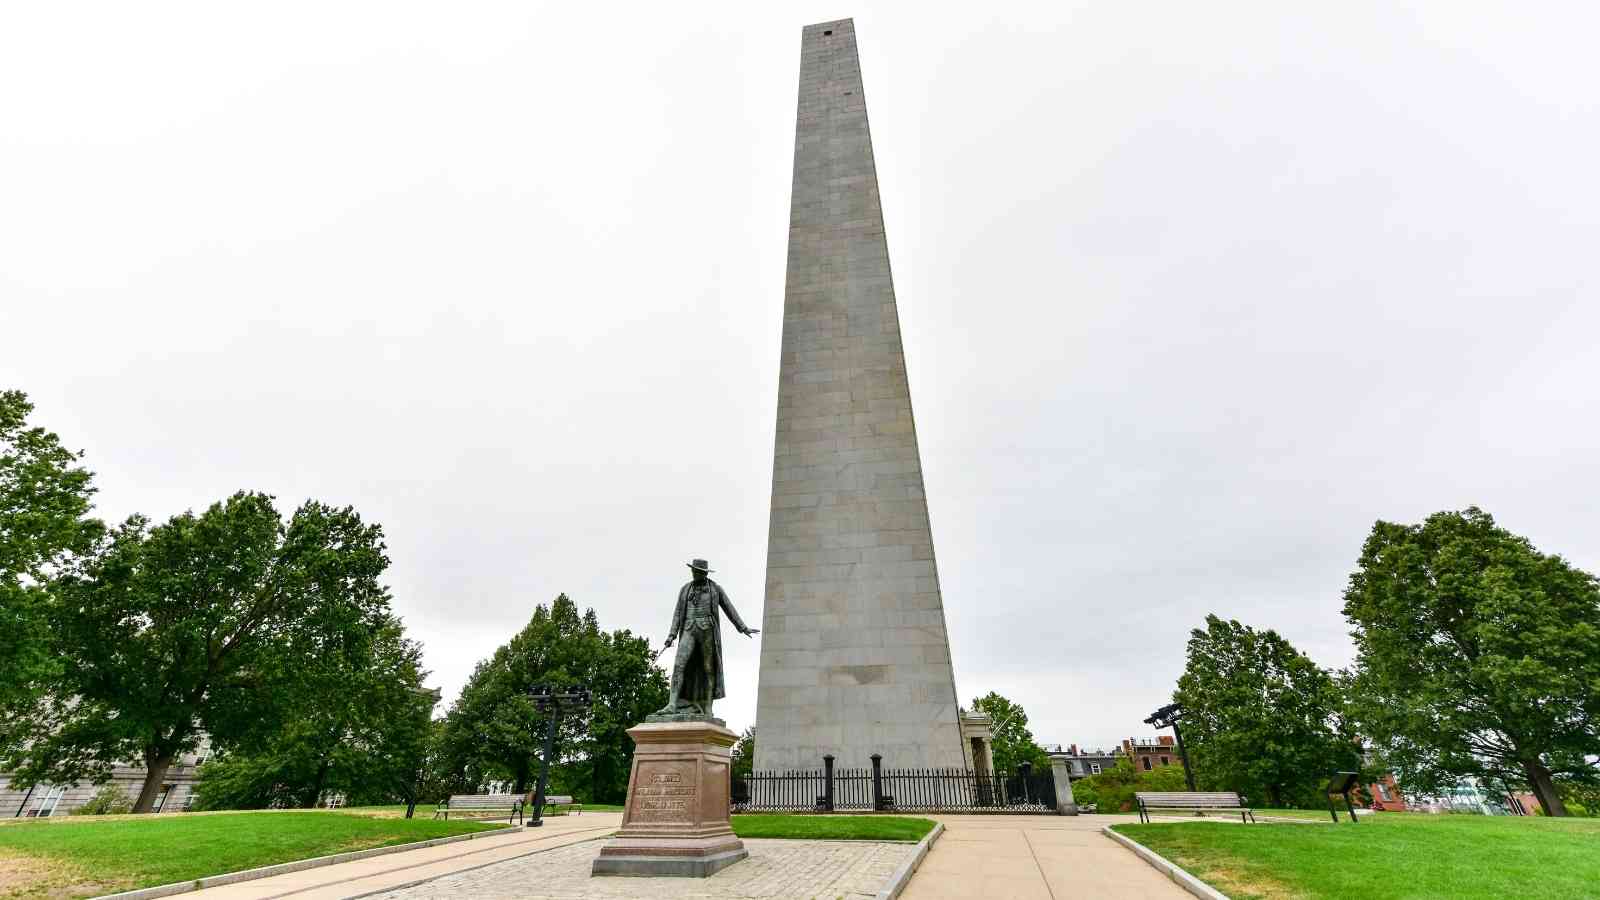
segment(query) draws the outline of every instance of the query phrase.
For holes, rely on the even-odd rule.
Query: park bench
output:
[[[520,795],[502,794],[469,794],[465,795],[453,795],[438,804],[434,817],[448,819],[451,812],[459,813],[504,810],[508,811],[508,824],[514,820],[520,821],[523,817],[524,801]]]
[[[573,795],[552,795],[545,797],[544,815],[562,815],[570,812],[578,815],[582,810],[582,804],[575,802]]]
[[[1242,822],[1254,821],[1253,811],[1244,805],[1242,798],[1237,793],[1229,792],[1136,792],[1135,795],[1141,822],[1149,822],[1152,810],[1172,810],[1190,812],[1218,811],[1239,812]]]

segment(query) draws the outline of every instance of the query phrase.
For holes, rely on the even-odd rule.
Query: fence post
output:
[[[823,756],[824,764],[825,786],[824,796],[825,800],[825,811],[830,812],[835,811],[835,795],[834,768],[835,758],[831,753]]]
[[[872,781],[873,809],[880,812],[883,808],[883,795],[881,762],[883,757],[875,752],[870,758],[872,763]]]
[[[1031,785],[1029,784],[1032,766],[1031,762],[1023,761],[1019,765],[1024,793],[1024,803],[1031,806]]]

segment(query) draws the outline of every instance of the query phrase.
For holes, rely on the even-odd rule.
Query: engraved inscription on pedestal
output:
[[[695,807],[695,801],[698,793],[693,763],[655,763],[646,774],[642,771],[641,784],[635,793],[632,819],[640,821],[679,821],[685,819]]]

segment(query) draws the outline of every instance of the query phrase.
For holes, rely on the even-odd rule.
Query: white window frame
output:
[[[1100,774],[1102,770],[1100,763],[1090,763],[1090,769],[1092,774]]]
[[[48,788],[44,795],[35,800],[33,808],[27,816],[39,818],[51,817],[54,813],[64,795],[65,785],[56,785]]]
[[[174,786],[170,784],[164,784],[154,802],[152,809],[152,813],[160,813],[170,796]]]

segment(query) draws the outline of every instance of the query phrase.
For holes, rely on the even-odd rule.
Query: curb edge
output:
[[[1206,884],[1195,876],[1136,841],[1112,830],[1112,825],[1102,826],[1102,833],[1133,852],[1146,862],[1193,895],[1204,900],[1230,900],[1227,896]]]
[[[894,900],[903,892],[915,872],[934,844],[943,834],[945,827],[942,822],[935,822],[935,826],[917,845],[910,858],[903,862],[893,873],[887,886],[876,894],[875,900]]]

